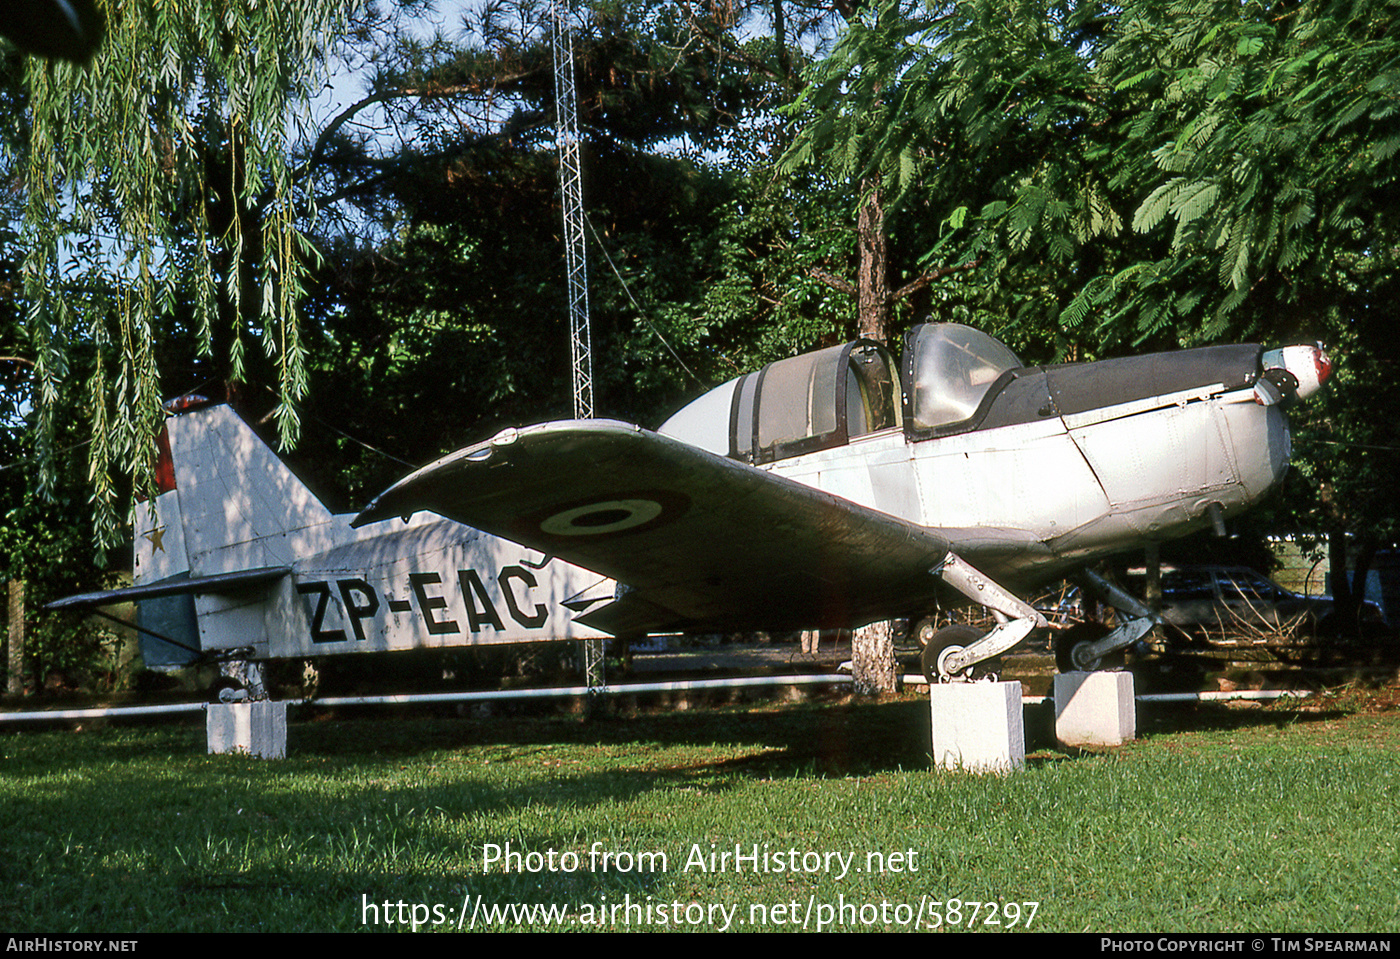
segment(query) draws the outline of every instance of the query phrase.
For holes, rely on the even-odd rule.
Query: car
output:
[[[1192,638],[1221,639],[1234,637],[1325,636],[1338,634],[1340,627],[1332,597],[1299,594],[1284,588],[1251,568],[1234,566],[1187,566],[1183,567],[1164,567],[1161,574],[1161,599],[1159,611],[1168,628]],[[1363,602],[1359,618],[1363,624],[1382,622],[1381,610],[1374,602]]]

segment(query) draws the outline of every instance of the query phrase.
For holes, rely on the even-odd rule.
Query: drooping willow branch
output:
[[[295,115],[319,85],[328,48],[352,6],[349,0],[202,0],[152,4],[143,0],[106,0],[109,35],[88,68],[29,59],[25,79],[32,114],[25,183],[23,293],[32,348],[33,390],[45,484],[53,480],[53,441],[60,400],[74,397],[78,348],[91,356],[83,361],[91,431],[89,474],[103,543],[114,543],[122,511],[118,493],[128,475],[138,489],[150,486],[150,448],[161,421],[162,387],[153,344],[178,322],[191,323],[204,353],[221,344],[230,378],[241,378],[249,347],[260,348],[276,375],[279,401],[276,417],[284,444],[294,441],[299,427],[293,405],[307,388],[298,309],[311,248],[305,232],[314,213],[291,166]]]

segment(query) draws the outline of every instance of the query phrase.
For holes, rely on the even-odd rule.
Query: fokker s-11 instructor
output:
[[[1046,622],[1022,597],[1035,586],[1081,570],[1102,557],[1221,522],[1257,501],[1285,474],[1291,449],[1284,406],[1318,390],[1331,368],[1320,346],[1220,346],[1082,364],[1025,367],[1006,346],[978,330],[955,324],[924,324],[906,334],[902,375],[882,346],[864,340],[783,360],[714,388],[652,432],[608,420],[558,422],[507,431],[420,469],[383,493],[354,521],[357,527],[426,510],[606,575],[618,583],[613,601],[586,609],[575,621],[610,634],[856,626],[879,619],[922,615],[939,603],[973,602],[990,609],[1000,624],[986,635],[955,625],[928,638],[922,665],[931,680],[967,679]],[[1155,617],[1143,604],[1090,573],[1085,583],[1125,615],[1117,630],[1068,630],[1058,651],[1061,668],[1090,669],[1147,633]]]
[[[1155,621],[1150,609],[1085,569],[1102,557],[1217,523],[1256,502],[1284,475],[1291,451],[1284,407],[1317,391],[1331,370],[1319,346],[1222,346],[1081,364],[1027,367],[991,336],[957,324],[924,324],[907,333],[902,372],[881,345],[860,341],[775,362],[709,391],[653,432],[610,420],[566,421],[508,430],[420,469],[386,491],[354,519],[327,511],[226,406],[171,416],[164,439],[162,494],[137,516],[135,586],[62,602],[74,606],[136,599],[143,629],[183,655],[260,660],[479,643],[628,636],[657,632],[848,627],[970,602],[990,609],[1000,624],[986,635],[955,625],[928,638],[923,665],[931,680],[971,679],[1045,621],[1022,597],[1039,585],[1071,574],[1124,614],[1113,632],[1090,624],[1062,632],[1061,668],[1091,668],[1142,636]]]

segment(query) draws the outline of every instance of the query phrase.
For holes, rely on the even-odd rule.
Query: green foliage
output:
[[[121,639],[114,630],[99,626],[82,615],[47,615],[36,612],[43,604],[61,597],[113,585],[112,570],[93,560],[91,546],[92,513],[84,473],[73,468],[60,474],[51,496],[38,493],[39,459],[33,447],[33,435],[20,424],[0,429],[0,573],[0,597],[4,597],[7,583],[18,580],[24,584],[26,678],[42,689],[57,672],[64,684],[109,690],[115,679],[115,658]],[[80,434],[74,416],[63,417],[62,443],[73,444]],[[8,668],[8,659],[0,665],[0,673]]]
[[[772,360],[796,354],[821,343],[848,339],[855,334],[855,304],[853,298],[812,277],[810,268],[846,260],[853,245],[853,223],[847,211],[817,184],[775,180],[770,169],[759,166],[739,183],[737,196],[728,206],[720,235],[721,257],[703,303],[703,316],[727,332],[728,376],[748,372]]]
[[[1139,117],[1119,123],[1126,161],[1119,175],[1149,189],[1133,215],[1133,229],[1167,241],[1151,286],[1138,290],[1143,298],[1191,285],[1201,289],[1208,312],[1204,335],[1219,336],[1231,328],[1255,329],[1278,302],[1302,305],[1321,334],[1326,331],[1323,300],[1336,293],[1335,269],[1346,258],[1395,243],[1393,151],[1387,146],[1400,131],[1391,102],[1400,77],[1394,59],[1400,44],[1394,25],[1395,3],[1363,1],[1304,3],[1280,13],[1271,7],[1222,3],[1140,4],[1126,7],[1119,21],[1130,25],[1103,53],[1103,68],[1118,93],[1129,90],[1147,102]]]
[[[1075,147],[1105,119],[1089,61],[1103,25],[1096,11],[1065,4],[971,2],[925,5],[890,1],[873,5],[851,23],[828,58],[814,66],[807,90],[792,113],[801,126],[781,165],[790,172],[812,163],[828,171],[849,196],[862,192],[855,185],[877,178],[904,239],[923,246],[918,272],[976,262],[977,270],[944,280],[918,317],[970,319],[1030,352],[1030,360],[1085,355],[1084,337],[1061,332],[1056,319],[1070,301],[1064,279],[1096,268],[1081,255],[1086,248],[1101,250],[1123,232],[1123,202],[1092,149],[1086,155]]]
[[[57,412],[73,381],[72,353],[85,344],[96,351],[86,385],[92,437],[89,472],[102,541],[115,543],[121,517],[120,476],[135,473],[142,488],[150,484],[148,454],[161,418],[162,378],[151,343],[181,325],[205,353],[217,350],[231,380],[244,379],[255,352],[271,370],[281,397],[276,416],[284,440],[293,440],[297,429],[294,401],[305,393],[304,353],[297,313],[308,251],[303,233],[312,211],[292,175],[288,146],[291,112],[315,86],[317,69],[346,12],[344,3],[231,4],[204,0],[180,4],[110,0],[106,41],[88,68],[28,59],[24,76],[31,113],[26,155],[23,274],[41,457],[53,463]]]
[[[465,39],[394,43],[375,54],[376,70],[363,99],[345,113],[403,134],[393,146],[334,134],[317,154],[314,177],[358,215],[325,222],[324,263],[307,304],[312,389],[305,410],[409,461],[421,462],[508,425],[570,415],[569,352],[553,122],[553,86],[544,3],[484,5],[469,21]],[[750,310],[709,309],[742,255],[730,244],[728,219],[745,187],[731,165],[702,158],[712,150],[731,157],[759,154],[773,129],[758,119],[782,78],[732,32],[737,22],[684,4],[603,3],[587,6],[575,37],[597,407],[601,414],[653,425],[699,391],[738,373],[747,339],[757,336]],[[403,467],[310,429],[300,452],[335,472],[348,467],[352,501],[375,493]]]
[[[1308,297],[1345,253],[1372,250],[1380,237],[1390,236],[1396,138],[1394,5],[1380,0],[1302,4],[1282,12],[1254,4],[1143,1],[1109,9],[1096,3],[1035,2],[1006,5],[971,1],[924,6],[886,1],[852,24],[830,57],[814,70],[803,104],[810,118],[784,160],[789,167],[816,160],[850,182],[878,175],[894,201],[950,226],[939,247],[951,260],[1004,255],[1027,268],[1037,261],[1074,280],[1058,299],[1060,318],[1075,327],[1093,313],[1097,335],[1107,342],[1183,344],[1259,332],[1276,303]]]

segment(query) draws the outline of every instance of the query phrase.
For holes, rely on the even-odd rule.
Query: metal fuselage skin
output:
[[[733,515],[763,516],[750,524],[780,527],[798,514],[813,518],[822,540],[785,538],[819,552],[827,545],[831,518],[848,519],[844,574],[806,565],[812,582],[862,582],[847,601],[849,626],[883,615],[910,615],[939,594],[939,562],[952,553],[1005,588],[1023,593],[1105,556],[1186,534],[1249,508],[1284,476],[1291,449],[1286,417],[1263,383],[1270,376],[1292,389],[1314,359],[1325,379],[1325,357],[1317,349],[1287,369],[1264,366],[1258,347],[1218,347],[1087,364],[1025,368],[986,335],[950,324],[916,329],[902,378],[882,348],[861,342],[781,361],[710,391],[653,433],[613,423],[653,465],[604,453],[615,442],[581,424],[543,424],[467,448],[407,477],[375,504],[357,518],[329,512],[240,418],[224,406],[203,409],[168,420],[169,488],[136,515],[136,585],[194,580],[199,588],[141,603],[142,626],[205,653],[244,650],[240,658],[302,658],[360,652],[603,637],[629,621],[604,615],[614,599],[623,611],[633,590],[543,550],[558,550],[646,591],[637,630],[726,622],[726,608],[744,610],[733,622],[813,623],[827,595],[808,587],[788,590],[793,609],[776,616],[750,582],[724,582],[733,566],[750,578],[779,577],[790,556],[752,538],[763,530],[733,530]],[[594,452],[544,481],[528,449],[509,465],[525,434]],[[691,520],[685,504],[708,490],[712,503],[685,550],[673,537]],[[868,554],[867,531],[890,542],[939,543],[938,550]],[[588,544],[607,542],[612,563],[589,560]],[[247,571],[261,577],[255,587],[220,580]],[[730,491],[768,509],[735,511]],[[947,406],[959,383],[970,386],[968,404]],[[535,548],[474,528],[478,523],[528,542]],[[791,481],[754,483],[756,468]],[[940,377],[927,375],[929,356],[944,358]],[[671,603],[672,612],[648,613],[648,602]],[[648,571],[665,567],[663,581],[645,584]]]
[[[774,472],[881,511],[955,534],[955,546],[988,574],[1015,588],[1027,588],[1094,560],[1144,543],[1180,537],[1212,523],[1212,507],[1228,518],[1256,503],[1287,472],[1290,446],[1286,417],[1279,407],[1257,405],[1251,388],[1227,391],[1213,385],[1038,421],[912,441],[897,427],[854,438],[841,447],[781,460],[769,466]],[[1007,548],[1001,530],[1021,530],[1037,547]]]
[[[586,609],[585,593],[612,598],[612,581],[509,541],[426,513],[391,528],[353,529],[348,514],[332,514],[230,408],[218,405],[168,419],[167,433],[173,467],[170,488],[136,510],[133,583],[141,585],[267,568],[289,570],[270,587],[174,596],[139,603],[140,625],[205,653],[246,649],[245,659],[305,658],[348,653],[598,637],[604,635],[574,622],[568,601]],[[178,664],[189,651],[145,637],[147,664]]]

